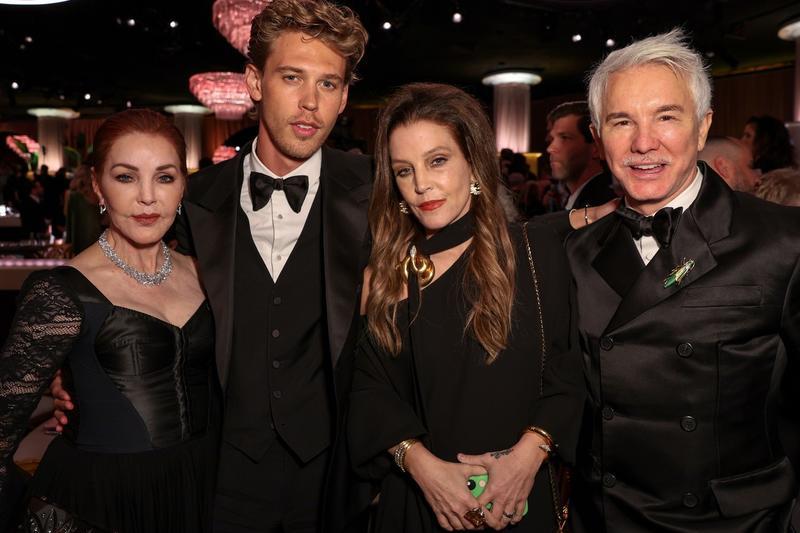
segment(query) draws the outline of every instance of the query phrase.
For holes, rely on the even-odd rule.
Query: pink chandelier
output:
[[[231,44],[245,56],[247,55],[252,19],[264,9],[270,0],[215,0],[212,9],[212,20],[215,27]]]
[[[212,157],[213,163],[216,164],[221,162],[232,158],[236,156],[237,151],[234,147],[223,145],[219,145],[221,146],[217,147]]]
[[[189,89],[201,103],[214,111],[216,117],[223,120],[240,120],[253,105],[246,88],[243,74],[230,72],[210,72],[195,74],[189,78]]]

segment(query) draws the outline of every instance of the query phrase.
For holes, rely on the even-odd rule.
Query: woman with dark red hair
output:
[[[14,452],[25,431],[28,418],[58,369],[64,367],[71,376],[70,394],[77,404],[63,435],[52,441],[33,479],[22,531],[48,531],[193,532],[206,530],[211,480],[214,472],[216,403],[211,372],[213,357],[213,320],[192,259],[169,250],[162,238],[181,209],[181,200],[186,186],[185,145],[180,132],[160,114],[146,110],[129,110],[108,118],[96,133],[92,169],[93,187],[99,199],[99,210],[108,214],[109,227],[96,242],[63,267],[30,275],[21,292],[12,330],[0,353],[0,513],[14,513],[8,483]]]

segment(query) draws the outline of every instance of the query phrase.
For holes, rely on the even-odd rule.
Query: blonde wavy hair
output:
[[[481,188],[482,194],[472,197],[471,211],[475,220],[475,235],[468,251],[467,265],[462,282],[469,309],[464,332],[474,337],[487,352],[487,364],[492,363],[506,346],[511,329],[511,313],[514,299],[515,255],[498,194],[501,185],[499,162],[495,149],[495,140],[489,119],[478,101],[460,89],[448,85],[416,83],[403,86],[390,97],[379,116],[375,155],[376,175],[369,212],[369,222],[373,238],[369,267],[371,272],[366,310],[369,331],[378,344],[394,356],[401,351],[402,336],[396,323],[397,305],[407,282],[397,266],[406,254],[410,242],[423,234],[423,228],[412,216],[400,214],[398,203],[401,199],[392,170],[389,143],[390,136],[396,127],[428,120],[448,128],[459,146]]]
[[[264,67],[272,45],[284,31],[294,31],[303,33],[318,39],[341,54],[346,59],[345,84],[357,79],[355,68],[363,56],[368,38],[367,32],[356,14],[349,7],[336,5],[326,0],[273,0],[252,21],[248,52],[249,61],[260,70]]]

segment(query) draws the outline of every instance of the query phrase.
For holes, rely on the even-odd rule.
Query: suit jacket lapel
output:
[[[371,189],[368,172],[366,176],[359,176],[344,159],[344,154],[324,147],[322,154],[322,165],[320,187],[322,193],[323,221],[323,259],[328,335],[333,365],[336,365],[358,309],[357,300],[368,250],[365,246],[367,234],[367,224],[366,207]]]
[[[238,200],[243,170],[243,159],[253,146],[251,142],[241,150],[237,157],[222,165],[220,170],[206,190],[195,199],[191,198],[184,202],[191,229],[202,282],[212,308],[216,325],[216,358],[218,375],[223,388],[226,384],[231,355],[233,327],[233,287],[235,268],[235,241]]]
[[[700,161],[700,168],[704,175],[703,184],[696,200],[682,216],[670,247],[661,249],[637,278],[623,299],[608,326],[609,331],[616,329],[698,280],[718,265],[709,244],[726,237],[730,232],[731,215],[734,198],[730,190],[714,172]],[[694,260],[695,267],[684,277],[681,283],[665,288],[664,281],[675,267],[688,260]]]
[[[629,232],[622,223],[617,216],[612,215],[613,221],[609,226],[607,234],[602,237],[599,251],[592,261],[592,265],[609,286],[621,297],[626,295],[644,268],[644,264]]]

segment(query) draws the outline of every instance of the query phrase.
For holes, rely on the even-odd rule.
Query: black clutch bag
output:
[[[29,502],[23,521],[17,531],[21,533],[111,533],[106,530],[101,529],[77,518],[71,513],[57,506],[42,499],[33,497]]]

